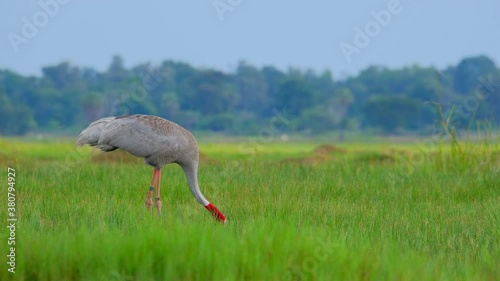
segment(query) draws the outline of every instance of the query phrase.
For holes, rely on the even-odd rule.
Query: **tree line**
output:
[[[277,110],[288,114],[287,131],[305,134],[317,134],[334,131],[367,130],[389,134],[418,133],[431,133],[440,117],[437,107],[441,106],[445,117],[453,116],[453,127],[464,129],[477,120],[486,120],[493,123],[500,118],[500,71],[492,60],[484,55],[464,58],[456,65],[441,69],[415,65],[393,70],[383,66],[369,66],[357,75],[335,80],[330,71],[317,71],[292,68],[284,71],[272,66],[256,67],[242,60],[231,73],[206,68],[196,68],[187,63],[167,60],[156,66],[146,62],[127,69],[121,56],[114,56],[107,70],[102,73],[91,68],[73,66],[66,61],[56,65],[43,67],[41,76],[24,76],[8,70],[0,70],[0,135],[21,135],[29,133],[74,133],[100,117],[130,114],[153,114],[169,119],[191,130],[221,132],[238,135],[255,134],[267,124]]]

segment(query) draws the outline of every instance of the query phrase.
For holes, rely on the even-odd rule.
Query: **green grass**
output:
[[[392,154],[392,150],[404,151],[408,155],[420,150],[412,145],[354,144],[341,146],[346,152],[321,155],[312,153],[317,143],[265,144],[254,152],[242,151],[240,143],[219,144],[201,143],[200,148],[210,160],[200,165],[200,183],[203,194],[229,217],[227,225],[217,224],[190,193],[181,169],[175,165],[165,166],[162,175],[163,217],[151,216],[143,205],[153,170],[144,165],[93,163],[90,149],[74,150],[71,142],[56,143],[5,139],[0,141],[7,149],[0,160],[3,167],[11,166],[16,169],[17,204],[16,273],[7,272],[7,231],[1,231],[0,280],[359,280],[500,280],[499,258],[500,254],[500,148],[494,143],[475,145],[460,155],[449,147],[437,148],[438,155],[426,155],[417,163]],[[5,189],[1,194],[0,218],[6,223],[6,174],[5,168],[0,178]]]

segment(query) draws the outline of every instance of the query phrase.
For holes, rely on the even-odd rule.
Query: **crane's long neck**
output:
[[[197,165],[190,165],[188,166],[182,166],[183,169],[185,173],[188,184],[192,193],[198,202],[204,206],[207,206],[210,202],[203,196],[201,192],[198,184],[197,173]]]
[[[204,197],[200,190],[198,183],[197,175],[197,171],[198,165],[183,165],[182,167],[186,176],[190,189],[197,201],[213,214],[216,219],[222,222],[226,223],[226,217],[211,203]]]

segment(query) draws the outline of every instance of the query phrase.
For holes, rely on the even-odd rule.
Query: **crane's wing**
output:
[[[106,117],[93,122],[85,129],[81,132],[76,143],[77,146],[81,146],[87,144],[91,146],[95,146],[98,142],[106,127],[109,123],[116,119],[116,117]]]
[[[179,145],[179,136],[171,132],[169,126],[177,125],[166,120],[159,118],[153,118],[149,116],[137,115],[129,116],[105,118],[98,120],[90,125],[80,136],[77,144],[81,143],[96,146],[102,150],[106,151],[110,151],[118,148],[126,151],[136,156],[146,158],[159,153],[164,153],[170,151],[176,151]]]

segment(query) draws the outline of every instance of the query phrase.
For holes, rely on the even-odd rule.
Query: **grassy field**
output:
[[[0,216],[4,231],[0,232],[1,280],[500,280],[500,144],[494,142],[454,145],[443,144],[426,150],[416,144],[353,143],[334,146],[315,142],[269,143],[242,141],[226,143],[201,143],[200,185],[205,196],[227,215],[229,222],[225,225],[215,222],[207,211],[192,197],[181,169],[175,165],[165,166],[162,175],[163,214],[160,218],[147,212],[144,203],[153,170],[141,161],[115,151],[104,155],[87,148],[74,149],[71,141],[12,139],[0,139],[1,186],[0,199]],[[7,166],[16,170],[16,254],[15,274],[8,271],[9,250],[7,224]]]

